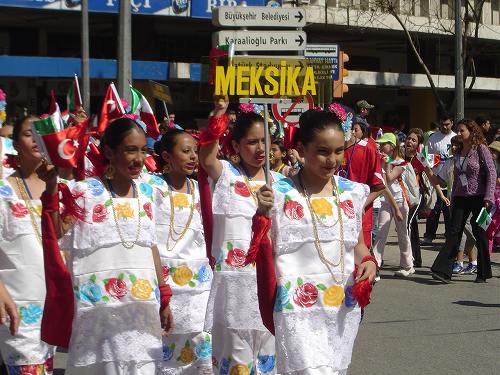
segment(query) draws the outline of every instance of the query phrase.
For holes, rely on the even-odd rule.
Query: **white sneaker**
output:
[[[394,276],[401,277],[408,277],[413,274],[415,273],[415,269],[412,267],[406,269],[404,268],[402,268],[394,273]]]

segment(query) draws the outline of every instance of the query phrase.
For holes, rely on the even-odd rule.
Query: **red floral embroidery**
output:
[[[235,193],[241,196],[246,197],[250,197],[251,195],[251,193],[247,186],[244,182],[238,181],[234,184]]]
[[[167,281],[169,278],[169,267],[167,266],[162,266],[162,272],[164,280]]]
[[[108,294],[113,297],[120,299],[125,296],[128,292],[128,289],[126,284],[125,281],[119,278],[109,278],[105,284],[105,288]]]
[[[29,214],[29,211],[26,206],[21,203],[16,203],[11,205],[11,211],[14,216],[18,218],[22,218]]]
[[[40,368],[40,365],[21,365],[23,366],[19,366],[18,370],[20,375],[38,375],[38,368]],[[44,366],[42,365],[41,365],[42,367]],[[41,369],[42,371],[44,370],[42,369]]]
[[[340,206],[346,216],[351,219],[355,217],[354,205],[353,204],[352,200],[346,200],[344,201],[339,203]]]
[[[151,221],[153,218],[152,211],[152,207],[150,202],[148,202],[143,205],[144,210]]]
[[[226,258],[225,262],[229,265],[236,268],[240,268],[244,267],[246,258],[246,255],[243,249],[234,248],[228,252],[227,260]]]
[[[45,367],[48,372],[53,372],[53,359],[55,358],[51,357],[49,358],[45,361]]]
[[[93,209],[93,213],[92,218],[93,216],[93,222],[101,223],[102,222],[106,219],[108,212],[107,213],[107,208],[102,204],[97,204]]]
[[[285,199],[284,210],[285,214],[289,219],[296,220],[300,220],[303,218],[304,214],[304,210],[303,206],[299,203],[295,201],[291,200],[288,196]]]
[[[305,284],[298,286],[295,290],[293,298],[294,302],[298,305],[302,307],[309,307],[313,306],[316,302],[318,297],[318,290],[315,285],[309,283],[305,283]]]

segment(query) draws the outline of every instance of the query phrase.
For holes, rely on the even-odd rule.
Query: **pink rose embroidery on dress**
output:
[[[28,215],[29,211],[26,206],[21,203],[16,203],[11,205],[11,211],[14,216],[18,218],[22,218]]]
[[[284,212],[287,217],[292,220],[300,220],[303,218],[304,214],[304,209],[302,205],[298,202],[297,201],[293,201],[287,194],[285,197]]]
[[[314,284],[310,283],[306,283],[304,284],[302,279],[299,277],[297,281],[298,285],[295,290],[293,298],[295,304],[302,307],[310,307],[314,305],[317,301],[318,295],[318,289]]]
[[[108,213],[107,210],[106,206],[102,204],[97,204],[93,209],[92,218],[93,222],[99,223],[103,222],[106,218]]]

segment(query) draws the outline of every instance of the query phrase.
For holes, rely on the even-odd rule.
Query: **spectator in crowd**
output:
[[[490,121],[487,117],[483,116],[477,116],[475,120],[475,121],[480,127],[483,133],[486,140],[487,144],[490,144],[494,139],[496,131],[495,130],[491,125]]]
[[[450,203],[443,194],[439,184],[440,181],[434,176],[431,169],[423,165],[419,160],[417,155],[423,143],[424,134],[422,130],[418,128],[412,128],[409,131],[404,147],[405,159],[412,166],[415,176],[417,185],[420,191],[420,195],[417,200],[418,202],[410,207],[407,226],[410,238],[414,263],[414,267],[421,267],[422,263],[418,224],[418,213],[421,208],[425,206],[425,202],[424,198],[426,189],[431,189],[430,184],[428,188],[424,182],[423,174],[425,173],[429,182],[434,186],[438,195],[448,204]]]
[[[286,165],[285,160],[286,154],[286,150],[282,142],[278,140],[273,140],[271,147],[271,156],[270,154],[271,161],[271,167],[274,171],[282,174],[287,177],[291,175],[292,167]]]
[[[9,138],[13,137],[12,136],[13,130],[13,123],[9,122],[11,121],[6,121],[0,128],[0,137]]]
[[[357,139],[351,132],[351,136],[346,142],[344,153],[344,159],[341,166],[337,172],[337,174],[352,181],[367,184],[370,188],[370,194],[365,203],[365,211],[363,215],[363,230],[365,243],[370,249],[372,241],[373,213],[373,202],[385,189],[380,162],[380,158],[377,151],[377,146],[372,138]],[[363,126],[366,122],[364,118],[360,116],[355,116],[353,123]]]
[[[428,131],[424,132],[423,137],[423,144],[427,144],[429,137],[433,134],[439,130],[439,125],[437,122],[433,121],[430,123],[430,127]]]
[[[452,213],[445,244],[440,251],[431,268],[433,278],[444,283],[449,283],[451,279],[453,263],[457,254],[461,234],[464,229],[467,218],[472,212],[471,224],[476,243],[478,258],[477,278],[474,282],[483,283],[488,279],[492,277],[488,243],[485,232],[476,222],[482,208],[491,209],[494,199],[496,179],[496,171],[492,156],[486,145],[483,133],[478,125],[474,121],[465,119],[458,124],[459,137],[463,144],[461,152],[454,159],[454,181],[452,195]]]
[[[394,133],[386,133],[376,141],[380,146],[380,151],[384,156],[382,160],[382,167],[386,177],[388,188],[396,201],[404,220],[395,220],[400,252],[400,269],[395,272],[395,276],[407,277],[414,273],[412,252],[410,242],[406,228],[409,206],[407,196],[407,190],[402,180],[402,176],[405,171],[406,163],[402,157],[400,145]],[[374,246],[374,254],[378,264],[382,263],[384,249],[386,244],[390,226],[394,212],[389,203],[384,198],[381,203],[378,219],[378,232]]]
[[[372,110],[375,106],[370,104],[365,100],[360,100],[356,102],[356,104],[357,114],[361,117],[366,120],[369,115],[371,108]]]
[[[440,162],[433,170],[434,174],[439,174],[439,172],[444,165],[445,161],[450,157],[449,154],[451,147],[451,138],[456,135],[452,130],[453,124],[453,117],[448,113],[443,113],[440,118],[440,122],[439,131],[430,136],[427,143],[427,148],[428,154],[436,154],[440,156]],[[442,199],[438,197],[438,198],[431,214],[426,223],[426,231],[421,245],[431,245],[435,237],[441,212],[443,212],[445,223],[445,231],[448,232],[448,224],[450,221],[450,211],[443,203]],[[442,189],[445,196],[447,195],[447,189]]]

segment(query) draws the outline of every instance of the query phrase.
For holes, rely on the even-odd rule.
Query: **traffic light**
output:
[[[344,93],[348,92],[348,85],[343,83],[343,79],[348,76],[349,73],[347,69],[345,69],[344,64],[349,61],[349,56],[344,52],[340,50],[339,67],[339,79],[334,81],[333,82],[333,97],[342,97]]]

